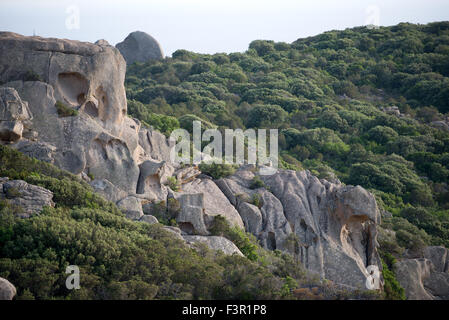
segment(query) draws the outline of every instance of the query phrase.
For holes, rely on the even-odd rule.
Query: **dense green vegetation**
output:
[[[138,117],[146,113],[146,121],[167,133],[179,126],[188,129],[185,119],[202,119],[209,126],[221,128],[280,128],[281,166],[290,169],[308,169],[321,178],[338,179],[345,183],[361,185],[375,193],[382,209],[392,213],[395,219],[386,226],[399,230],[399,242],[402,248],[428,244],[449,246],[449,134],[430,125],[432,121],[445,119],[449,111],[449,21],[424,25],[404,24],[376,29],[363,27],[324,33],[314,37],[299,39],[291,44],[258,40],[252,42],[245,53],[205,55],[178,49],[171,58],[145,63],[136,63],[128,68],[126,85],[131,114]],[[213,176],[221,177],[221,169],[207,167]],[[151,120],[162,116],[171,118],[162,124]],[[402,113],[385,112],[394,105]],[[411,232],[412,227],[420,232]]]
[[[44,187],[54,192],[55,208],[47,207],[38,215],[23,220],[15,215],[22,209],[8,202],[8,197],[0,202],[0,277],[4,277],[14,283],[18,290],[17,299],[278,299],[295,298],[292,291],[302,286],[321,286],[319,281],[306,275],[300,264],[295,263],[289,255],[262,249],[250,235],[224,224],[223,232],[245,253],[246,257],[228,256],[210,251],[205,245],[200,245],[195,249],[191,249],[162,228],[160,224],[154,225],[128,220],[116,206],[93,193],[90,186],[73,175],[48,164],[25,156],[19,152],[0,145],[0,176],[7,176],[13,179],[21,179]],[[352,293],[327,287],[327,291],[321,294],[321,298],[376,298],[372,294],[361,292]],[[77,265],[80,269],[80,290],[67,290],[65,284],[67,275],[65,271],[68,265]],[[18,194],[9,194],[12,198]]]

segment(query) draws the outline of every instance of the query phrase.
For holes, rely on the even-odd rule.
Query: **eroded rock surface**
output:
[[[28,107],[28,102],[22,101],[15,88],[4,87],[0,89],[0,140],[7,142],[13,142],[18,141],[22,137],[23,131],[30,127],[30,120],[32,119],[32,115]]]
[[[380,214],[374,196],[362,188],[335,184],[317,178],[306,171],[297,172],[289,170],[280,170],[273,176],[261,176],[265,184],[269,189],[261,188],[253,190],[249,188],[256,171],[247,166],[241,168],[231,177],[217,181],[219,187],[237,209],[245,223],[246,230],[254,234],[266,248],[286,250],[298,256],[308,270],[314,271],[322,277],[339,283],[357,287],[365,288],[365,282],[368,275],[366,268],[370,265],[376,265],[381,269],[380,261],[377,251],[377,235],[376,226],[380,221]]]
[[[146,162],[168,160],[172,145],[163,135],[148,128],[142,128],[140,122],[128,117],[124,83],[126,63],[119,51],[104,41],[99,41],[95,44],[69,40],[35,37],[28,37],[8,32],[0,32],[0,84],[0,109],[1,143],[13,143],[11,146],[28,155],[54,164],[84,178],[93,176],[97,180],[108,180],[117,190],[117,196],[103,194],[110,200],[118,201],[127,195],[139,193],[138,187],[139,177],[145,174]],[[145,190],[147,198],[164,200],[167,193],[163,185],[165,176],[170,175],[174,169],[168,164],[164,164],[164,171],[158,175],[159,189]]]

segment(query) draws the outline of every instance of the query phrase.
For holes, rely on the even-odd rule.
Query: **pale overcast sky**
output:
[[[140,30],[148,33],[159,41],[166,55],[171,55],[176,49],[184,49],[204,53],[245,51],[252,40],[261,39],[290,42],[300,38],[318,34],[324,31],[364,25],[375,22],[383,26],[393,25],[402,22],[424,23],[449,20],[449,0],[315,0],[311,1],[301,0],[125,0],[0,0],[0,30],[29,35],[35,33],[40,36],[74,39],[93,42],[99,39],[105,39],[113,45],[121,41],[132,31]],[[76,14],[79,10],[79,21]]]

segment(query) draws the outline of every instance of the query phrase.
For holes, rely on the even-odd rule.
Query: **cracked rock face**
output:
[[[364,288],[368,273],[366,268],[370,265],[375,265],[382,269],[377,251],[377,235],[376,226],[380,221],[380,214],[374,196],[362,188],[335,184],[317,178],[307,171],[297,172],[289,170],[280,170],[274,175],[261,177],[270,191],[264,188],[253,190],[249,188],[254,172],[248,167],[242,167],[233,176],[217,181],[217,185],[237,209],[245,223],[246,230],[254,234],[266,248],[290,251],[299,257],[307,269],[317,273],[322,277],[341,284]]]
[[[197,243],[203,243],[207,245],[211,249],[217,251],[221,251],[227,255],[231,255],[236,254],[240,256],[244,256],[235,244],[229,240],[223,237],[219,236],[208,236],[182,235],[187,244],[191,245]]]

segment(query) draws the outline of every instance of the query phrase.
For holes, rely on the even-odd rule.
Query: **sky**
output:
[[[449,0],[443,0],[275,0],[73,0],[0,0],[0,30],[15,32],[19,34],[72,39],[93,42],[103,38],[113,45],[121,41],[131,32],[138,30],[146,32],[154,37],[161,44],[165,55],[169,56],[179,48],[201,53],[234,52],[245,51],[251,41],[258,39],[291,42],[299,38],[311,36],[330,30],[342,30],[346,28],[371,24],[385,26],[393,25],[401,22],[422,23],[449,20]]]

